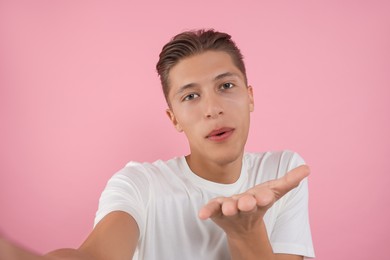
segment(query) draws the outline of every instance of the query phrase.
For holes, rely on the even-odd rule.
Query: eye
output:
[[[229,89],[235,86],[233,85],[235,84],[228,82],[223,84],[220,86],[221,91],[222,90],[224,90]]]
[[[189,101],[199,97],[199,95],[195,93],[193,93],[186,95],[183,99],[183,101]]]

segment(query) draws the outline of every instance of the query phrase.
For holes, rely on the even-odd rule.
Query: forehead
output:
[[[172,67],[169,73],[169,78],[170,92],[174,92],[175,89],[179,88],[184,85],[193,84],[200,84],[205,83],[212,80],[218,75],[229,72],[233,74],[237,74],[244,81],[244,77],[240,70],[236,67],[231,57],[228,53],[221,51],[207,51],[202,53],[182,59],[176,65]]]

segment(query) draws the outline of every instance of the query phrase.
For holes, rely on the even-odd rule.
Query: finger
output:
[[[275,196],[275,191],[274,191],[271,189],[262,187],[261,189],[257,189],[255,194],[254,196],[256,201],[256,205],[259,207],[267,209],[268,208],[278,199]]]
[[[248,194],[243,194],[238,200],[237,205],[238,209],[243,212],[250,212],[254,210],[255,210],[257,203],[256,199],[252,194],[246,193]]]
[[[222,202],[221,199],[214,199],[216,200],[212,200],[206,204],[206,205],[201,208],[198,214],[199,218],[203,220],[217,216],[222,214],[221,207]]]
[[[233,198],[225,198],[223,201],[221,206],[222,214],[226,216],[232,216],[237,214],[239,210],[238,209],[237,204],[237,200]]]
[[[277,200],[278,199],[294,188],[298,186],[301,181],[310,174],[310,170],[308,166],[304,165],[302,165],[286,173],[282,178],[269,182],[269,187],[276,192],[277,196]]]

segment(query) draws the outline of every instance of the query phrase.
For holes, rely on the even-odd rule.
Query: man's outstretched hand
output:
[[[299,185],[302,180],[310,174],[309,166],[303,165],[294,169],[287,173],[281,178],[273,180],[257,185],[243,193],[235,195],[231,197],[219,197],[211,200],[199,210],[199,218],[203,220],[210,218],[218,225],[229,235],[241,235],[247,232],[251,233],[255,227],[262,224],[264,214],[275,202],[291,190]]]

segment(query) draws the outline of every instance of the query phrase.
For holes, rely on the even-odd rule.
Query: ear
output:
[[[249,85],[247,88],[249,100],[249,106],[250,112],[253,112],[254,110],[254,100],[253,91],[253,87]]]
[[[183,130],[180,125],[177,121],[175,116],[173,112],[169,107],[167,110],[166,108],[166,113],[170,120],[171,121],[178,132],[182,132]]]

